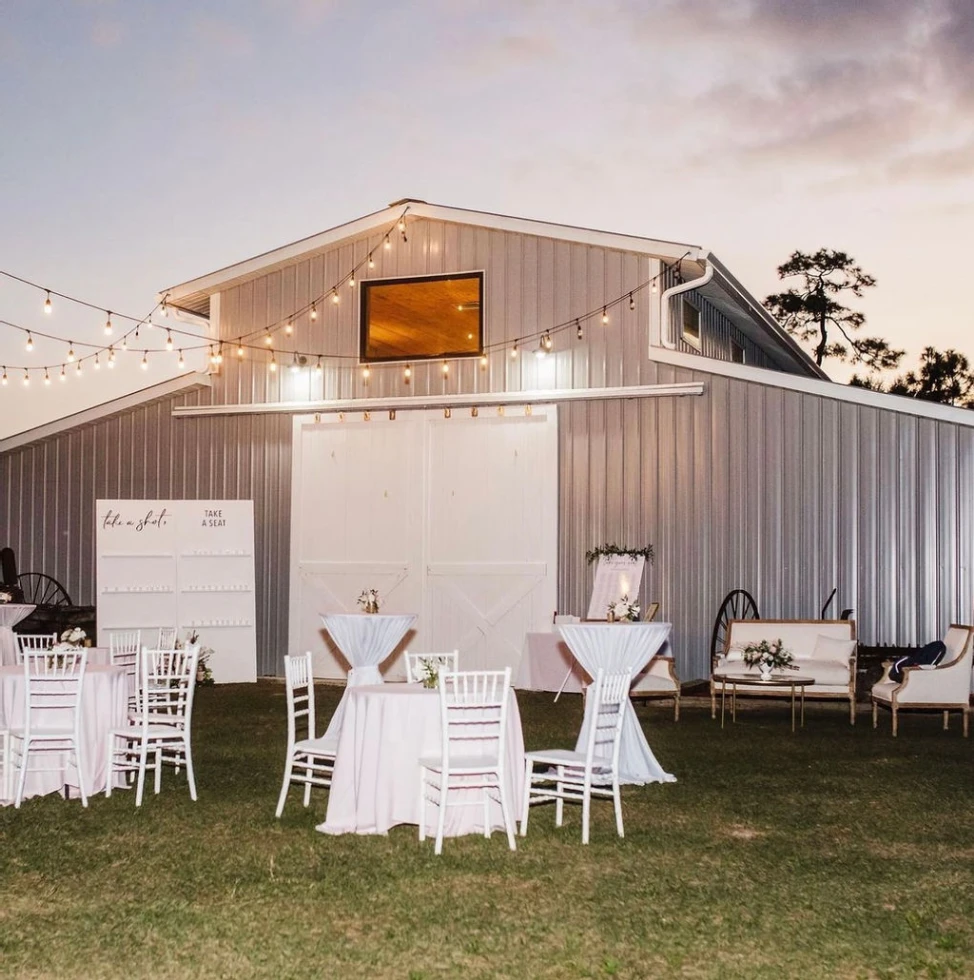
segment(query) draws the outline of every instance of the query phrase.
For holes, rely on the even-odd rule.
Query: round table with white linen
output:
[[[88,665],[85,670],[81,698],[81,747],[86,791],[89,796],[104,790],[106,785],[106,745],[109,729],[126,725],[128,709],[127,679],[124,669],[101,665]],[[25,679],[23,667],[0,667],[0,729],[23,729],[25,721]],[[25,789],[25,797],[61,792],[66,786],[76,791],[79,786],[77,769],[69,752],[62,754],[63,765],[60,770],[28,771]],[[70,714],[60,708],[39,712],[41,725],[47,715],[51,715],[47,723],[61,727],[70,727]],[[41,765],[50,766],[54,753],[46,751],[30,758],[41,758]],[[11,786],[16,786],[12,777]]]
[[[358,614],[321,614],[321,620],[337,647],[350,665],[345,690],[325,733],[325,737],[338,737],[350,689],[363,685],[378,685],[384,682],[378,667],[396,648],[418,619],[415,614],[392,615],[363,613]]]
[[[607,672],[629,671],[631,676],[637,675],[663,647],[671,631],[671,623],[620,623],[563,624],[556,627],[575,657],[593,678],[600,667]],[[646,739],[631,702],[627,700],[621,738],[619,767],[621,782],[640,785],[653,782],[676,782],[676,777],[664,771],[656,759]],[[585,752],[593,705],[586,699],[584,719],[575,750]]]
[[[326,821],[316,828],[325,833],[384,834],[397,824],[419,825],[420,757],[437,755],[443,750],[439,692],[414,684],[392,683],[357,687],[349,690],[329,796]],[[504,784],[512,816],[520,814],[524,748],[520,717],[513,689],[508,691]],[[451,806],[447,809],[445,835],[451,837],[483,832],[483,806]],[[490,811],[491,828],[505,830],[500,805],[492,800]],[[435,837],[438,807],[426,806],[427,833]],[[451,792],[451,802],[460,798]]]
[[[9,666],[17,664],[17,642],[12,627],[27,617],[35,610],[36,606],[29,604],[0,603],[0,666]]]

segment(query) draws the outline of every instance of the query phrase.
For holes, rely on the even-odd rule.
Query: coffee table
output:
[[[727,673],[715,673],[713,678],[721,682],[721,727],[724,728],[726,686],[731,685],[731,695],[732,721],[736,722],[737,686],[767,688],[789,688],[791,703],[791,727],[793,734],[796,730],[795,715],[796,688],[800,693],[800,725],[804,728],[804,689],[816,682],[813,677],[794,674],[773,674],[769,679],[764,679],[759,676]]]

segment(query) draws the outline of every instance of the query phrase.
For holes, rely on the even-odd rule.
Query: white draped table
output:
[[[85,670],[81,699],[81,724],[82,756],[86,791],[89,796],[104,790],[106,783],[106,745],[108,730],[125,725],[128,711],[128,689],[125,669],[101,665],[88,665]],[[23,729],[25,721],[25,680],[23,667],[0,667],[0,728]],[[45,771],[28,771],[25,789],[25,797],[37,796],[62,791],[65,786],[78,790],[79,785],[77,769],[66,751],[61,755],[62,769]],[[39,712],[39,722],[66,728],[70,724],[70,713],[56,708]],[[40,760],[40,765],[51,766],[56,753],[46,751],[31,756],[30,761]]]
[[[11,666],[17,664],[17,650],[16,639],[12,627],[23,620],[33,612],[36,606],[29,604],[0,603],[0,666]]]
[[[556,627],[579,662],[593,678],[600,667],[607,672],[629,671],[632,677],[637,675],[660,650],[669,637],[671,623],[631,623],[566,624]],[[648,744],[631,702],[627,700],[620,747],[620,779],[622,783],[641,784],[653,782],[675,782],[677,778],[662,769]],[[575,750],[584,752],[593,705],[586,699],[584,719]]]
[[[332,779],[325,822],[316,828],[323,833],[386,834],[391,827],[401,824],[419,825],[419,801],[420,757],[438,755],[443,748],[439,692],[414,684],[391,683],[378,686],[361,686],[349,690]],[[513,820],[520,814],[524,748],[519,711],[513,690],[508,690],[505,783]],[[483,805],[448,807],[444,834],[451,837],[483,832]],[[499,803],[491,800],[489,817],[492,829],[505,829]],[[437,806],[427,804],[427,833],[436,836]],[[451,803],[459,798],[451,792]]]
[[[416,614],[391,615],[362,613],[358,614],[321,614],[322,622],[337,646],[350,665],[346,688],[325,733],[325,737],[338,738],[350,690],[361,685],[378,685],[384,682],[378,667],[395,649],[417,618]]]

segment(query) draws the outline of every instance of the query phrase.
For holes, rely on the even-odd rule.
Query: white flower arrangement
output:
[[[639,619],[641,608],[637,600],[630,600],[629,595],[623,595],[620,599],[610,602],[607,608],[607,618],[611,621],[636,621]]]
[[[421,679],[424,687],[430,689],[435,689],[438,685],[439,672],[442,665],[441,662],[433,658],[423,658],[418,662],[421,669]]]
[[[71,647],[82,647],[87,637],[85,631],[79,627],[73,627],[63,631],[60,637],[60,645]]]
[[[4,591],[0,590],[0,603],[9,603],[13,601],[13,594],[8,591]]]
[[[377,613],[380,606],[379,595],[377,589],[368,589],[362,591],[357,600],[358,603],[366,613]]]

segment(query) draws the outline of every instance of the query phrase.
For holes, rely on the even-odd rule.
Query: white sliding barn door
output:
[[[557,416],[553,407],[509,408],[503,416],[484,408],[476,419],[457,409],[449,419],[440,411],[399,411],[396,420],[364,421],[361,413],[314,422],[295,420],[292,525],[292,558],[290,652],[312,649],[317,676],[344,677],[345,665],[333,654],[320,623],[319,613],[357,610],[356,599],[362,588],[378,588],[385,612],[418,612],[416,631],[404,644],[417,651],[460,650],[462,666],[468,670],[517,665],[526,632],[547,628],[555,607],[557,564]],[[389,678],[402,676],[401,657],[385,662]]]

